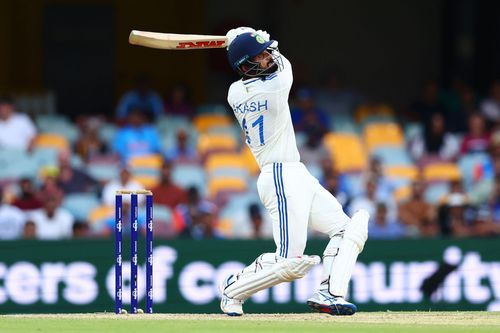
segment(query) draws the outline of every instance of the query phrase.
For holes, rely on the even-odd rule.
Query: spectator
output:
[[[410,144],[410,150],[413,158],[423,165],[436,161],[449,161],[454,159],[457,155],[459,151],[459,142],[455,136],[447,131],[445,124],[445,120],[443,115],[439,113],[436,113],[431,116],[429,128],[424,129],[424,135],[414,137]]]
[[[252,229],[252,234],[250,238],[253,239],[263,239],[265,238],[263,234],[262,227],[264,222],[260,207],[258,204],[252,203],[248,208],[249,215],[251,223]]]
[[[111,206],[115,204],[116,191],[124,189],[132,191],[140,190],[142,189],[142,185],[132,179],[132,175],[128,168],[124,166],[120,171],[118,180],[113,180],[107,183],[104,187],[102,193],[102,201],[104,205]],[[130,203],[130,197],[126,195],[123,199],[123,202],[127,202]],[[142,203],[144,200],[143,196],[139,196],[138,202]]]
[[[99,130],[100,121],[94,117],[89,119],[85,119],[81,125],[80,132],[80,136],[75,144],[75,151],[80,157],[82,161],[87,162],[93,158],[101,155],[105,153],[107,149],[105,144],[100,138],[98,128]]]
[[[169,150],[166,154],[166,159],[182,164],[196,164],[200,162],[199,156],[198,156],[196,148],[189,144],[189,139],[187,131],[183,129],[178,129],[176,138],[177,138],[176,146]]]
[[[58,156],[58,163],[59,171],[57,180],[58,186],[65,194],[75,193],[90,192],[94,190],[97,182],[85,172],[81,170],[72,167],[71,162],[71,151],[61,151]]]
[[[425,188],[423,183],[419,179],[412,184],[412,191],[410,199],[406,202],[399,205],[398,214],[400,222],[407,227],[412,234],[428,237],[436,235],[438,231],[436,221],[436,212],[435,208],[424,200],[424,192]]]
[[[154,197],[154,204],[160,204],[165,205],[173,209],[179,204],[183,204],[187,202],[187,194],[185,190],[173,183],[171,176],[173,167],[173,163],[170,161],[165,161],[162,167],[161,172],[161,179],[159,184],[153,189]]]
[[[35,223],[29,220],[24,224],[23,233],[23,239],[29,239],[31,240],[36,239],[36,227]]]
[[[36,190],[30,178],[24,178],[19,181],[19,186],[21,190],[21,194],[13,201],[13,205],[22,210],[27,211],[42,208],[42,202],[39,194]]]
[[[13,99],[9,96],[5,95],[0,95],[0,149],[5,148],[9,148],[23,150],[29,150],[31,147],[36,134],[36,129],[30,118],[24,114],[15,112]]]
[[[301,160],[304,164],[309,165],[314,165],[319,166],[322,160],[330,156],[328,149],[324,145],[322,141],[323,134],[321,130],[317,130],[309,127],[306,133],[307,139],[305,144],[299,148]]]
[[[23,233],[23,228],[26,220],[26,216],[19,208],[10,205],[4,202],[3,192],[0,187],[0,240],[10,240],[22,238],[21,237]]]
[[[386,204],[381,203],[376,204],[376,211],[375,216],[372,221],[369,225],[369,234],[371,239],[397,239],[405,237],[405,227],[397,221],[388,221],[387,210]]]
[[[493,192],[490,201],[489,205],[491,210],[493,222],[500,226],[500,175],[497,175],[495,180],[495,184]]]
[[[306,134],[310,134],[314,132],[318,132],[321,139],[323,134],[327,132],[330,123],[328,115],[320,108],[316,105],[312,91],[308,89],[300,89],[297,93],[297,105],[291,109],[291,116],[294,127],[297,132],[305,132]]]
[[[348,207],[350,203],[350,198],[345,187],[341,186],[342,181],[341,180],[341,176],[335,171],[328,173],[324,175],[324,181],[322,185],[336,198],[343,207]]]
[[[330,115],[336,116],[337,115],[350,115],[353,110],[362,102],[362,97],[357,93],[344,88],[338,75],[336,72],[329,72],[327,75],[323,85],[317,95],[317,99],[318,105],[326,111]]]
[[[162,100],[158,93],[151,89],[150,85],[150,81],[148,77],[144,75],[136,77],[135,88],[123,95],[118,104],[117,111],[117,117],[120,121],[126,119],[130,113],[136,110],[140,110],[143,112],[143,116],[150,119],[155,119],[163,113],[164,109]]]
[[[181,237],[186,237],[194,239],[217,238],[223,238],[216,228],[216,206],[212,203],[200,197],[197,187],[192,187],[188,189],[187,199],[187,203],[177,206],[176,213],[179,219],[177,223],[178,225],[182,225]]]
[[[485,119],[492,123],[500,121],[500,80],[496,80],[491,85],[489,97],[482,102],[480,106],[480,110],[481,114],[485,117]]]
[[[75,222],[73,225],[72,229],[73,231],[73,238],[87,238],[89,235],[89,227],[87,223],[83,222]]]
[[[43,196],[52,196],[56,198],[60,202],[62,202],[64,195],[63,190],[59,187],[58,183],[58,179],[59,171],[56,167],[46,167],[42,169],[42,176],[43,182],[41,186],[40,193],[43,193]]]
[[[469,199],[468,195],[464,192],[461,181],[453,181],[451,184],[450,192],[441,199],[438,208],[438,217],[440,226],[441,234],[447,236],[467,237],[472,235],[473,231],[471,226],[474,216],[474,211]]]
[[[352,201],[349,207],[349,215],[354,214],[357,210],[362,209],[366,209],[371,217],[370,221],[372,221],[375,216],[377,203],[383,203],[387,206],[388,221],[396,221],[397,219],[396,203],[392,196],[378,196],[376,191],[377,189],[377,179],[373,177],[367,181],[366,186],[366,190],[364,194],[355,197]]]
[[[113,150],[120,155],[121,159],[125,163],[132,157],[157,153],[161,153],[160,138],[155,128],[145,123],[145,119],[143,114],[140,109],[133,109],[128,112],[128,125],[118,131],[113,142]]]
[[[381,158],[375,157],[371,157],[369,161],[368,169],[363,175],[363,180],[365,184],[372,179],[374,179],[376,183],[376,189],[375,196],[378,198],[387,198],[392,197],[396,188],[395,182],[393,181],[384,174],[382,162]]]
[[[489,147],[490,143],[490,136],[486,129],[484,119],[481,114],[475,113],[470,116],[468,120],[468,133],[464,136],[460,151],[462,155],[466,154],[479,152],[481,153],[486,152]]]
[[[59,207],[59,201],[57,197],[51,196],[45,196],[43,204],[44,204],[43,208],[33,211],[28,218],[36,225],[36,238],[44,240],[54,240],[67,239],[72,237],[72,231],[74,220],[73,216],[68,211],[63,208]]]
[[[169,98],[165,102],[165,113],[171,115],[177,115],[192,118],[194,114],[194,109],[192,105],[189,101],[189,96],[188,89],[186,86],[179,84],[174,87],[171,92]]]
[[[472,88],[468,85],[464,83],[461,87],[459,91],[459,103],[458,108],[455,112],[451,112],[447,115],[446,119],[447,127],[453,132],[465,133],[467,130],[467,120],[477,109],[477,101],[476,94]]]
[[[122,234],[128,236],[131,234],[131,219],[130,200],[127,201],[123,200],[122,205]],[[95,235],[109,237],[114,234],[115,226],[115,219],[116,218],[112,217],[104,221],[101,225],[97,225],[93,227]],[[145,214],[138,214],[138,220],[137,218],[138,225],[138,229],[142,235],[146,235],[146,227],[147,223],[145,218]]]
[[[436,81],[429,81],[423,86],[420,98],[410,106],[410,110],[414,116],[420,119],[424,123],[424,128],[428,131],[430,126],[431,120],[432,115],[437,113],[444,114],[445,110],[444,106],[439,102],[438,97],[439,91],[439,87]]]

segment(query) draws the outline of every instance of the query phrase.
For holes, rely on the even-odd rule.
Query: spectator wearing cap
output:
[[[135,110],[141,110],[145,118],[154,119],[161,115],[164,111],[163,101],[158,93],[151,88],[150,79],[145,75],[139,75],[135,80],[135,87],[122,96],[118,104],[116,113],[119,120],[124,120]]]
[[[160,183],[153,189],[154,197],[153,199],[155,204],[160,204],[165,205],[173,209],[177,206],[181,204],[185,204],[187,201],[187,194],[185,190],[177,185],[172,181],[171,177],[173,166],[173,161],[165,161],[162,166],[161,171],[161,176]]]
[[[153,126],[146,124],[143,112],[139,109],[134,109],[128,112],[128,121],[127,125],[118,131],[113,141],[113,151],[119,154],[123,163],[127,163],[128,160],[133,157],[161,153],[162,151],[159,134]]]
[[[375,215],[369,225],[369,234],[371,239],[397,239],[405,237],[406,232],[405,230],[405,226],[401,225],[398,221],[389,221],[387,213],[387,206],[383,203],[378,203],[376,206],[376,210]]]
[[[26,115],[15,111],[14,103],[12,97],[5,95],[0,95],[0,149],[5,148],[17,149],[26,151],[30,149],[36,134],[36,128],[30,118]]]
[[[53,196],[46,196],[43,200],[43,208],[36,210],[29,214],[29,220],[35,224],[36,232],[36,238],[42,240],[55,240],[68,239],[72,237],[74,218],[66,209],[60,207],[58,198]]]
[[[18,239],[22,237],[23,232],[23,228],[26,221],[26,217],[25,213],[18,208],[14,206],[8,204],[4,202],[3,193],[0,187],[0,240],[9,240]]]
[[[471,226],[473,219],[473,208],[471,207],[469,198],[463,190],[462,185],[460,181],[456,181],[451,184],[450,193],[443,197],[440,201],[438,209],[438,219],[440,226],[440,231],[443,236],[468,237],[474,234]]]

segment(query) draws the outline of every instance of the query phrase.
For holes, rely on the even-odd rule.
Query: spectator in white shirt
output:
[[[11,240],[21,238],[26,218],[25,214],[19,208],[15,207],[3,202],[1,188],[0,190],[0,240]]]
[[[72,237],[72,231],[74,220],[74,218],[66,209],[59,207],[59,201],[57,197],[52,196],[44,197],[44,207],[33,211],[28,218],[36,225],[36,238],[44,240],[53,240],[68,239]]]
[[[500,118],[500,80],[496,80],[492,85],[490,89],[490,93],[489,97],[482,102],[480,107],[481,112],[488,121],[493,122],[497,122]]]
[[[111,206],[115,205],[115,198],[117,190],[124,190],[124,189],[133,191],[137,190],[141,190],[143,187],[137,182],[133,180],[130,171],[125,167],[123,167],[120,172],[119,180],[113,180],[107,183],[104,187],[102,193],[102,200],[104,205]],[[125,203],[130,203],[130,196],[124,196],[122,200]],[[138,201],[141,204],[144,200],[143,196],[139,196]]]
[[[36,128],[30,118],[24,114],[15,112],[13,100],[10,96],[4,95],[0,95],[0,149],[4,148],[8,148],[24,150],[28,150],[31,146],[32,142],[36,135]]]

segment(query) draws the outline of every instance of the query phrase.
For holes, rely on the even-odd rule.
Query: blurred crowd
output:
[[[54,239],[111,237],[113,233],[115,192],[119,189],[151,189],[154,194],[155,233],[158,238],[225,239],[238,238],[255,239],[273,237],[270,218],[260,202],[255,185],[258,172],[229,108],[223,104],[192,105],[188,87],[181,85],[172,88],[166,96],[150,87],[146,77],[141,77],[134,88],[122,96],[117,105],[114,118],[97,115],[82,115],[70,120],[62,115],[28,115],[16,108],[15,99],[8,95],[0,95],[0,239]],[[349,215],[361,207],[371,213],[370,239],[388,239],[430,237],[487,237],[500,235],[500,81],[494,81],[484,97],[463,80],[456,80],[445,90],[436,81],[427,82],[416,100],[397,110],[383,103],[371,101],[355,90],[344,88],[334,73],[320,86],[298,86],[292,93],[291,114],[303,163],[340,202]],[[123,204],[124,232],[130,231],[130,204],[126,197]],[[145,218],[143,211],[139,216],[139,225],[144,230]],[[322,237],[312,231],[310,237]]]

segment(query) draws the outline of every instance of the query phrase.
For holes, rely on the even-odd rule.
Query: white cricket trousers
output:
[[[295,257],[303,254],[306,246],[308,225],[310,224],[313,229],[326,234],[331,237],[343,230],[350,219],[343,211],[341,206],[335,197],[320,185],[318,180],[311,175],[303,164],[299,162],[290,162],[288,163],[274,163],[265,165],[262,169],[257,182],[257,187],[261,201],[270,214],[273,222],[273,235],[277,247],[276,254],[284,258]]]

